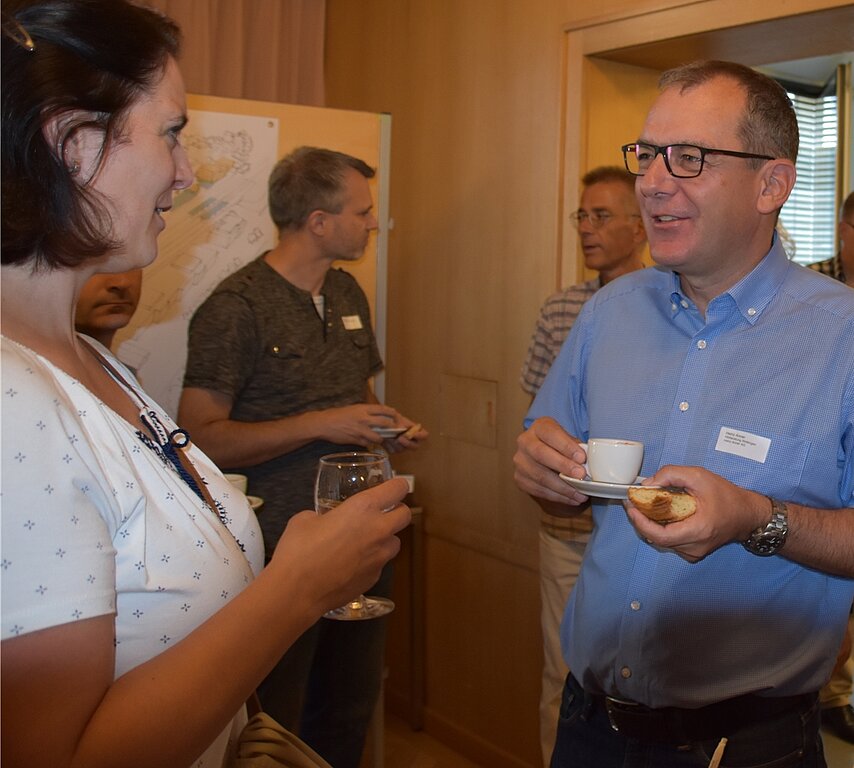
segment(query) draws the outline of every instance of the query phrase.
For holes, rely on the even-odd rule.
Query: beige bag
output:
[[[261,711],[253,715],[241,733],[235,754],[225,763],[225,768],[332,768],[327,762],[296,736],[282,726],[268,715]]]

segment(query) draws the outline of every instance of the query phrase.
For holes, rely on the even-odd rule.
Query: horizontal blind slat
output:
[[[829,259],[833,256],[835,221],[835,195],[837,130],[838,121],[836,96],[812,98],[789,93],[797,116],[801,140],[797,165],[797,182],[789,199],[781,211],[780,221],[795,249],[793,260],[803,264]]]

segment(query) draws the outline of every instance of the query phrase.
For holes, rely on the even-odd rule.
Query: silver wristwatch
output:
[[[746,549],[753,554],[760,556],[771,556],[778,552],[785,542],[788,532],[788,510],[785,503],[769,497],[772,507],[771,519],[766,525],[756,529],[743,544]]]

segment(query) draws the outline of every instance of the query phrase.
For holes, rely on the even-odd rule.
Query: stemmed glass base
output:
[[[387,598],[360,595],[358,599],[354,600],[339,608],[334,609],[324,614],[324,618],[335,620],[365,620],[379,618],[393,611],[395,607],[393,601]]]

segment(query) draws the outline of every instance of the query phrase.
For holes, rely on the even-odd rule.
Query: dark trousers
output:
[[[379,695],[384,664],[384,646],[387,618],[358,621],[344,621],[321,619],[297,640],[257,689],[264,711],[297,734],[335,768],[358,768],[368,727]],[[391,592],[392,566],[387,564],[377,584],[365,594],[389,597]]]
[[[626,738],[612,729],[604,707],[598,699],[586,693],[570,673],[564,688],[555,747],[551,761],[551,768],[707,768],[719,741],[715,739],[677,747],[664,744],[650,744]],[[720,768],[826,768],[819,730],[820,716],[817,698],[805,711],[793,711],[727,734],[728,741]]]

